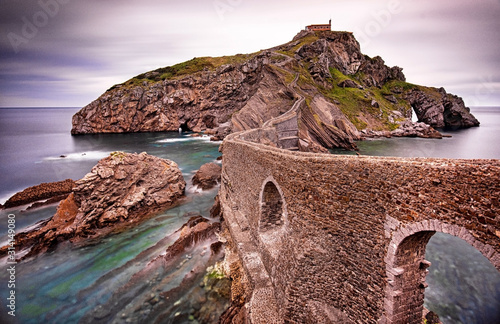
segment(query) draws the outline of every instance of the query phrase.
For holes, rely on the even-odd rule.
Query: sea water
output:
[[[83,248],[75,248],[63,244],[54,252],[42,255],[33,260],[17,264],[16,283],[17,305],[16,318],[8,317],[9,322],[30,323],[74,323],[97,306],[106,302],[117,288],[125,284],[134,273],[141,269],[150,257],[160,254],[166,247],[151,250],[148,255],[138,255],[177,230],[188,218],[188,213],[195,212],[207,217],[217,190],[200,193],[188,183],[191,177],[202,164],[215,161],[220,154],[218,150],[219,143],[210,142],[207,137],[191,137],[186,134],[163,133],[110,134],[70,136],[71,117],[78,109],[44,108],[20,109],[0,109],[0,202],[2,203],[14,193],[32,185],[71,178],[80,179],[102,158],[114,151],[144,152],[175,161],[181,169],[188,184],[186,203],[157,215],[132,230],[105,238],[97,244]],[[439,314],[445,323],[500,323],[500,275],[492,265],[477,251],[462,240],[438,233],[430,241],[427,248],[427,257],[433,264],[427,279],[429,287],[426,291],[426,306]],[[412,138],[381,139],[359,142],[360,153],[367,155],[413,157],[476,158],[500,158],[500,146],[496,143],[500,129],[500,108],[477,108],[472,111],[481,122],[481,127],[446,133],[453,137],[440,140]],[[19,207],[0,212],[0,241],[6,241],[8,214],[16,214],[16,230],[20,231],[54,214],[56,205],[23,212]],[[0,305],[0,320],[5,319],[8,276],[1,268],[0,277],[0,293],[3,301]],[[177,282],[185,273],[180,271]]]
[[[16,265],[16,317],[5,317],[8,293],[8,277],[3,265],[0,274],[0,319],[15,323],[76,323],[85,313],[106,302],[117,289],[123,285],[152,258],[163,253],[168,246],[161,246],[144,255],[138,255],[178,229],[195,213],[208,218],[218,189],[201,192],[191,185],[190,180],[196,170],[202,165],[209,162],[217,162],[219,142],[211,142],[207,136],[193,137],[188,134],[170,133],[147,133],[70,136],[71,117],[78,109],[0,109],[0,190],[1,204],[14,193],[28,186],[70,178],[79,180],[100,160],[114,151],[141,152],[172,160],[178,164],[187,183],[185,202],[176,207],[160,213],[131,230],[102,239],[100,243],[77,249],[63,243],[56,251]],[[7,242],[8,215],[15,215],[17,233],[40,221],[53,215],[57,206],[53,205],[29,211],[22,211],[23,207],[0,211],[0,242]],[[178,283],[198,260],[194,256],[192,261],[186,263],[172,280],[172,284]]]

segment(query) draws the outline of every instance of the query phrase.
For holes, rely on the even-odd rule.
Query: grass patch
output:
[[[355,78],[348,76],[344,75],[342,72],[335,68],[330,68],[330,73],[332,76],[334,84],[335,85],[345,80],[349,80],[348,79],[356,82],[357,81]]]
[[[276,71],[276,73],[283,77],[285,82],[285,84],[290,85],[293,81],[295,78],[295,74],[294,74],[287,70],[274,65],[269,65],[272,69]]]
[[[423,92],[429,97],[433,99],[438,102],[440,102],[442,97],[442,95],[437,88],[421,86],[415,86],[417,89]]]
[[[121,163],[126,156],[126,153],[121,151],[113,151],[115,152],[111,152],[110,155],[111,158],[116,160],[116,159],[120,160]]]
[[[285,61],[286,60],[288,59],[285,56],[281,55],[272,55],[270,59],[273,64],[278,64]]]
[[[204,280],[205,284],[207,280],[208,279],[221,279],[226,278],[223,267],[223,262],[217,262],[216,264],[207,268],[206,273]]]
[[[149,72],[143,73],[127,81],[123,84],[130,87],[143,85],[145,81],[149,84],[166,80],[178,79],[184,76],[197,73],[205,70],[214,71],[219,67],[226,64],[238,64],[246,61],[259,54],[260,52],[249,54],[239,54],[231,56],[213,57],[202,57],[194,58],[188,61],[171,66],[160,68]],[[108,89],[111,90],[119,86],[118,84]]]
[[[371,100],[364,97],[364,91],[358,89],[352,88],[342,88],[337,86],[333,86],[332,90],[324,90],[325,96],[336,101],[340,102],[339,107],[346,116],[356,127],[359,130],[366,128],[366,123],[362,122],[358,117],[363,111],[368,112],[374,108],[371,105]]]
[[[416,88],[420,88],[419,86],[407,82],[396,80],[391,80],[387,82],[382,86],[381,91],[385,94],[396,94],[400,92],[405,92]]]
[[[318,86],[313,79],[310,73],[309,74],[307,63],[304,67],[304,65],[299,65],[296,67],[294,67],[294,71],[296,71],[299,75],[299,79],[298,77],[297,84],[301,87],[306,87],[310,86],[314,87],[318,87]]]
[[[369,115],[380,122],[380,126],[374,128],[374,130],[395,130],[398,126],[397,122],[404,119],[404,117],[390,122],[389,116],[394,115],[393,111],[397,110],[405,115],[411,108],[409,104],[403,97],[403,93],[414,88],[418,88],[418,86],[402,81],[393,80],[388,82],[380,89],[376,87],[368,88],[362,90],[354,88],[342,88],[337,86],[338,83],[348,79],[360,83],[365,76],[359,72],[352,76],[346,76],[337,69],[331,68],[330,71],[333,78],[331,82],[333,88],[329,89],[322,87],[318,87],[323,94],[330,99],[340,102],[339,107],[346,116],[356,127],[359,131],[369,126],[359,118],[360,116]],[[391,102],[385,97],[393,95],[397,101],[396,103]],[[378,103],[379,108],[372,107],[371,101],[374,100]]]

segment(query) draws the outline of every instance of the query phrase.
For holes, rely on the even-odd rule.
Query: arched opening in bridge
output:
[[[435,231],[423,231],[407,237],[401,242],[397,248],[392,266],[388,270],[388,293],[386,297],[386,309],[389,323],[421,324],[424,304],[424,291],[427,286],[425,279],[430,263],[425,260],[425,254],[426,246],[430,238],[434,235]]]
[[[489,297],[481,296],[490,300],[485,307],[491,319],[496,318],[492,322],[497,322],[500,299],[500,274],[492,263],[495,258],[491,246],[481,245],[464,229],[454,225],[437,225],[427,227],[421,223],[407,226],[394,234],[391,242],[386,260],[388,282],[384,304],[385,312],[385,323],[412,324],[422,323],[425,291],[429,284],[441,279],[454,280],[451,285],[455,292],[454,306],[458,305],[466,314],[467,310],[461,303],[465,302],[464,294],[474,293],[478,296],[490,291]],[[460,282],[459,278],[442,273],[445,269],[457,273],[461,267],[478,267],[478,262],[482,265],[478,268],[468,269],[468,272],[480,277],[485,268],[489,268],[489,273],[496,272],[497,275],[489,276],[486,283],[482,277],[475,281],[469,277],[465,283]],[[432,240],[437,231],[441,231],[441,226],[444,232],[452,234],[456,237],[439,232],[435,237],[439,240],[444,235],[454,238],[452,244],[445,250],[441,248],[441,255],[436,260],[436,255],[431,252],[426,261],[426,252],[429,241],[431,249],[437,246]],[[457,322],[454,318],[446,320],[447,313],[436,307],[431,307],[432,301],[427,300],[427,305],[429,309],[444,317],[444,323]],[[438,264],[444,257],[445,262],[458,259],[457,255],[453,256],[453,253],[461,254],[463,259],[468,261],[464,264]],[[476,282],[480,285],[489,286],[491,289],[470,286],[470,282]],[[466,245],[466,249],[462,247],[457,251],[457,240]],[[433,266],[436,272],[430,277],[426,278]],[[452,305],[447,304],[444,310],[449,312]],[[482,289],[482,293],[470,291],[476,288]],[[467,323],[483,323],[483,321],[472,322],[469,317]],[[476,249],[467,242],[480,247]],[[472,262],[472,251],[476,256]],[[438,295],[442,298],[442,290]],[[433,265],[431,261],[437,264]]]
[[[276,185],[272,181],[268,181],[265,185],[262,192],[261,209],[261,216],[259,222],[259,231],[264,232],[271,231],[283,225],[284,221],[283,203],[283,199]]]
[[[425,307],[439,315],[443,323],[500,323],[500,274],[490,261],[475,248],[460,238],[447,234],[438,232],[430,239],[426,249],[426,259],[432,262],[426,280],[429,286],[425,292]]]

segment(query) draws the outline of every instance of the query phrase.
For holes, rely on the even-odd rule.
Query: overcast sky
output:
[[[325,23],[332,18],[332,29],[352,31],[361,43],[362,52],[370,56],[380,55],[390,66],[397,65],[403,68],[408,82],[444,88],[449,92],[462,96],[468,106],[489,105],[500,106],[500,0],[290,0],[284,1],[262,0],[19,0],[0,0],[0,107],[36,106],[65,107],[82,107],[95,99],[110,87],[146,71],[183,62],[194,57],[229,55],[254,52],[288,42],[308,24]]]

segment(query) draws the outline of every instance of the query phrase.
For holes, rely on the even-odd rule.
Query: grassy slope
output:
[[[130,87],[143,85],[144,83],[149,84],[166,80],[176,80],[188,75],[194,74],[205,70],[214,71],[219,67],[226,64],[238,64],[247,61],[259,53],[253,53],[251,54],[238,54],[233,56],[211,57],[202,57],[196,58],[171,66],[161,68],[148,72],[144,73],[132,78],[120,85],[128,86]],[[118,85],[116,85],[109,89],[110,90],[115,89]]]

